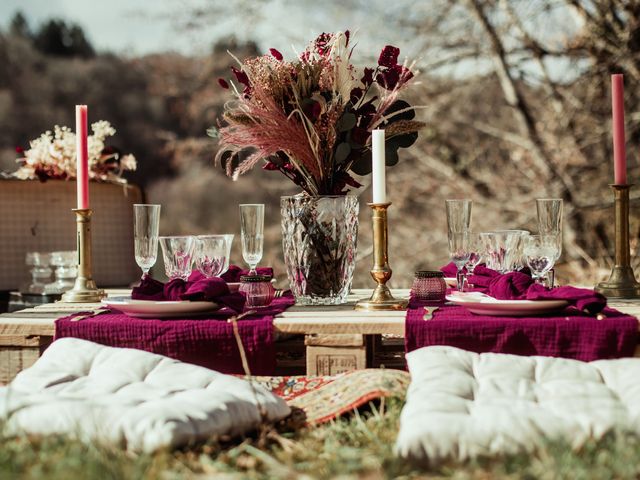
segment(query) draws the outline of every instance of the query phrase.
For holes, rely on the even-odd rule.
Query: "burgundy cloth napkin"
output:
[[[551,289],[535,283],[528,271],[512,272],[505,274],[501,274],[481,264],[474,269],[474,274],[468,277],[469,282],[474,286],[473,290],[483,292],[497,299],[504,300],[564,300],[577,309],[592,314],[600,313],[606,306],[606,297],[590,289],[585,289],[568,286],[558,287]],[[440,269],[447,276],[453,271],[455,276],[456,266],[451,262]]]
[[[573,308],[553,315],[513,318],[476,315],[459,306],[444,306],[435,311],[430,320],[424,321],[424,305],[412,299],[405,321],[405,348],[407,352],[426,346],[437,345],[447,345],[479,353],[486,352],[504,353],[520,355],[538,355],[570,358],[585,361],[633,356],[638,339],[638,322],[636,318],[608,308],[604,310],[606,318],[601,320]]]
[[[193,271],[187,281],[180,279],[171,280],[165,284],[148,276],[142,279],[140,285],[132,289],[132,299],[141,300],[168,301],[184,300],[201,301],[215,301],[237,312],[241,312],[244,305],[244,296],[237,292],[231,293],[225,280],[217,277],[207,278],[198,271]]]
[[[504,274],[495,276],[490,281],[487,287],[487,294],[497,299],[504,300],[518,300],[525,299],[527,290],[534,282],[531,276],[518,272],[511,272]]]
[[[497,277],[491,281],[487,293],[492,297],[503,300],[518,300],[522,299],[533,300],[564,300],[577,309],[592,314],[600,313],[607,305],[607,298],[591,289],[578,288],[570,286],[563,286],[550,289],[542,285],[534,283],[532,278],[519,272],[512,272]]]
[[[84,339],[108,346],[134,348],[156,353],[225,373],[236,374],[244,373],[232,325],[226,321],[232,314],[227,308],[210,314],[202,319],[179,319],[163,320],[134,318],[115,310],[78,321],[74,321],[72,316],[60,319],[55,322],[55,338],[72,337]],[[258,309],[256,314],[238,320],[238,328],[252,374],[259,375],[273,375],[276,363],[273,327],[273,318],[295,303],[293,296],[289,293],[274,300],[270,306]]]
[[[468,282],[474,286],[474,290],[485,292],[488,287],[490,282],[496,277],[500,275],[499,272],[486,267],[485,264],[480,264],[475,267],[473,274],[467,277]],[[455,278],[457,273],[457,267],[452,261],[450,263],[442,267],[440,270],[446,277]]]
[[[539,284],[534,284],[529,287],[526,295],[526,299],[531,300],[566,300],[571,305],[581,311],[585,311],[592,314],[598,313],[605,309],[608,300],[601,294],[590,289],[578,288],[570,286],[565,286],[549,289]]]

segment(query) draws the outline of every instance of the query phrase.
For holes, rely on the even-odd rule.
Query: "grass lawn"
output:
[[[575,453],[564,444],[550,444],[536,455],[519,455],[464,464],[451,464],[427,471],[417,469],[393,456],[393,447],[399,424],[401,401],[393,400],[372,408],[370,412],[359,414],[316,428],[277,432],[273,430],[256,437],[222,447],[215,444],[205,445],[193,450],[173,453],[163,452],[152,455],[132,455],[117,449],[85,445],[59,438],[37,439],[0,438],[0,479],[38,478],[55,480],[147,478],[151,479],[206,478],[336,478],[363,478],[370,480],[381,478],[532,479],[640,479],[640,442],[635,436],[624,434],[611,435],[599,442],[590,444]]]

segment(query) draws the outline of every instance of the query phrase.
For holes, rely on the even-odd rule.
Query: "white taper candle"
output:
[[[386,203],[386,185],[385,170],[386,166],[385,161],[385,130],[381,129],[372,130],[372,177],[373,199],[373,203]]]

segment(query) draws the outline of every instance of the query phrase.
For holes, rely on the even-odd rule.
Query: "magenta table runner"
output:
[[[73,337],[92,341],[103,345],[139,349],[167,356],[182,361],[206,367],[220,372],[234,374],[244,374],[241,359],[231,324],[226,321],[232,314],[226,309],[212,314],[202,319],[179,319],[161,320],[133,318],[116,311],[105,313],[77,321],[72,320],[73,316],[60,319],[55,322],[55,339],[66,337]],[[242,318],[238,323],[238,328],[249,363],[252,375],[273,375],[275,368],[275,349],[273,331],[273,318],[294,304],[294,298],[289,294],[275,300],[269,307],[260,309],[258,314]]]
[[[446,345],[480,353],[485,352],[504,353],[528,356],[535,355],[570,358],[585,361],[633,356],[638,338],[638,320],[634,317],[608,308],[603,311],[607,318],[600,320],[574,309],[546,316],[513,318],[476,315],[459,306],[440,306],[429,320],[424,320],[424,305],[413,300],[407,312],[405,328],[405,347],[407,352],[426,346]]]

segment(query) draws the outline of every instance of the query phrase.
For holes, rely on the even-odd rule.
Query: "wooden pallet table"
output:
[[[305,335],[306,369],[308,375],[332,375],[346,371],[377,365],[373,362],[375,352],[382,348],[380,339],[382,335],[400,338],[404,336],[404,312],[358,312],[353,310],[353,302],[367,295],[369,291],[355,290],[346,305],[323,307],[292,307],[274,319],[274,329],[279,335],[300,334]],[[12,313],[0,315],[0,384],[8,382],[21,370],[31,365],[51,342],[54,334],[54,323],[56,319],[78,312],[96,308],[98,304],[74,304],[56,303]],[[611,301],[610,306],[631,315],[640,316],[640,301]],[[110,290],[108,294],[116,296],[128,294],[130,290]],[[408,296],[408,290],[394,290],[394,295],[399,297]]]

